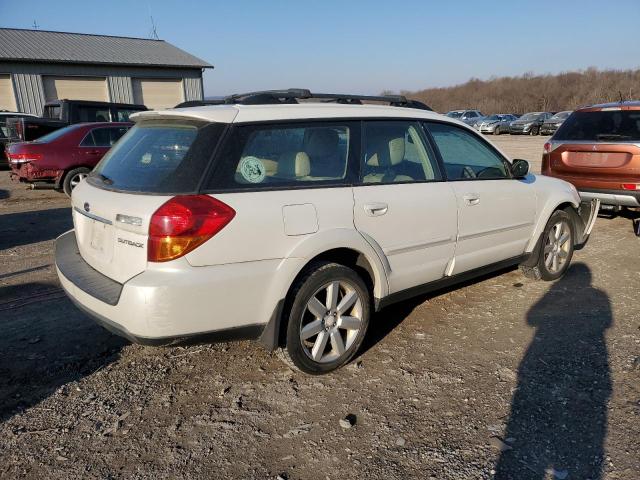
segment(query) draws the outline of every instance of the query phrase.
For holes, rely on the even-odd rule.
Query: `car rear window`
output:
[[[186,120],[174,121],[143,121],[137,124],[107,153],[96,167],[89,180],[93,185],[108,189],[153,194],[182,194],[195,192],[206,170],[216,146],[225,128],[223,124],[207,124],[203,122]]]
[[[640,141],[640,110],[606,110],[604,111],[594,111],[574,112],[562,125],[554,136],[555,140],[572,141]]]

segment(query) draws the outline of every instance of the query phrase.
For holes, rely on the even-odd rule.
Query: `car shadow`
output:
[[[502,480],[516,479],[520,480],[553,478],[600,479],[605,458],[604,443],[607,431],[607,405],[612,389],[605,332],[613,323],[611,305],[607,294],[591,285],[591,271],[584,263],[573,264],[564,277],[552,285],[548,292],[528,311],[526,323],[535,328],[534,337],[519,366],[517,387],[512,400],[510,415],[503,440],[510,447],[504,449],[495,467],[495,479]]]
[[[10,197],[10,193],[8,190],[0,189],[0,200],[9,198]]]
[[[380,342],[409,316],[416,307],[420,306],[424,302],[452,291],[481,282],[488,279],[496,277],[517,269],[517,267],[509,267],[494,272],[483,275],[422,295],[417,296],[391,305],[374,314],[361,348],[359,355],[363,354]]]
[[[16,414],[39,403],[60,389],[64,395],[67,384],[92,374],[118,359],[120,350],[127,342],[119,337],[113,335],[92,322],[71,303],[56,283],[26,283],[0,288],[0,389],[0,422],[4,422]]]
[[[44,210],[31,211],[5,214],[0,215],[0,250],[54,239],[69,229],[73,228],[71,210],[68,208],[55,208]]]

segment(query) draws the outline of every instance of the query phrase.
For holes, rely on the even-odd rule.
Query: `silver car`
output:
[[[484,114],[477,110],[453,110],[445,114],[449,117],[463,122],[471,126],[484,118]]]
[[[495,114],[483,118],[473,125],[474,128],[482,133],[488,133],[498,135],[509,132],[509,124],[518,118],[518,117],[512,114]]]

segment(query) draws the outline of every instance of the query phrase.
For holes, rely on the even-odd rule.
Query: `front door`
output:
[[[392,293],[443,278],[448,263],[453,259],[457,229],[457,216],[456,197],[450,185],[443,181],[434,153],[430,148],[418,123],[411,121],[369,121],[364,123],[360,183],[354,189],[354,219],[356,227],[386,261],[389,268],[389,286]]]
[[[511,177],[509,166],[505,158],[485,140],[464,128],[448,124],[430,122],[426,125],[442,158],[448,180],[455,192],[458,206],[458,242],[452,274],[456,274],[522,255],[532,235],[536,211],[536,197],[533,183],[536,177],[530,176],[526,179],[515,179]]]

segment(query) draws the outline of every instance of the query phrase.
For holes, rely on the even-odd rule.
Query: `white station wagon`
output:
[[[56,241],[56,267],[64,289],[77,306],[108,329],[137,343],[157,345],[199,340],[257,339],[271,350],[279,349],[289,362],[308,374],[326,373],[348,362],[360,348],[373,312],[388,304],[518,263],[529,277],[557,280],[568,268],[574,250],[585,245],[596,217],[598,202],[582,203],[574,187],[562,180],[529,174],[526,160],[510,160],[468,125],[432,112],[420,103],[397,97],[370,97],[311,93],[303,89],[252,93],[229,97],[216,104],[139,113],[131,117],[136,123],[72,193],[74,228]]]

